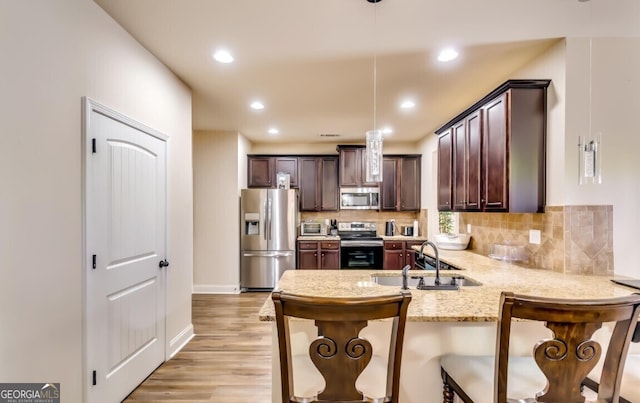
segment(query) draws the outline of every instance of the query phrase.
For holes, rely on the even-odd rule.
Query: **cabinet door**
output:
[[[383,182],[381,183],[380,196],[380,206],[381,210],[397,210],[398,206],[397,194],[398,182],[397,180],[399,159],[394,157],[383,157]]]
[[[453,154],[451,129],[439,136],[438,141],[438,208],[439,211],[450,211],[452,208],[452,158]]]
[[[453,205],[453,209],[458,210],[464,210],[466,203],[466,175],[465,171],[466,161],[466,122],[463,118],[463,120],[453,125],[452,130],[453,154],[452,188]]]
[[[340,153],[340,172],[339,170],[340,178],[340,186],[360,186],[361,166],[362,163],[360,158],[359,149],[357,148],[340,148],[339,155]]]
[[[279,173],[286,173],[290,175],[290,187],[298,187],[298,157],[275,157],[274,159],[275,171],[276,176]]]
[[[400,161],[399,192],[399,211],[416,211],[420,210],[421,170],[421,159],[418,155],[414,157],[403,157]]]
[[[320,268],[325,269],[340,269],[340,254],[339,250],[321,250]]]
[[[412,269],[415,269],[415,257],[416,251],[411,247],[414,246],[418,246],[422,244],[422,241],[407,241],[405,247],[405,260],[404,264],[406,265],[410,265]]]
[[[318,254],[317,250],[300,250],[298,253],[298,269],[316,269],[319,267],[318,260]]]
[[[400,241],[385,241],[384,246],[383,269],[392,270],[398,270],[402,269],[404,261],[404,242]]]
[[[298,161],[300,170],[300,184],[299,189],[300,207],[300,211],[320,211],[320,207],[319,203],[320,197],[320,188],[318,184],[318,160],[314,157],[305,158],[301,157]]]
[[[320,188],[321,196],[321,211],[335,211],[339,210],[339,197],[338,174],[338,157],[321,157],[321,184]]]
[[[399,250],[384,250],[383,268],[386,270],[398,270],[402,269],[404,260],[403,256],[405,252],[401,249]]]
[[[270,157],[249,157],[248,162],[248,188],[269,188],[275,185],[273,182],[274,175],[274,159]]]
[[[466,197],[465,210],[481,210],[481,147],[482,131],[481,119],[482,115],[480,110],[466,118],[466,165],[465,169]]]
[[[298,243],[298,262],[297,269],[317,269],[319,266],[319,258],[318,251],[319,247],[318,242],[300,241]]]
[[[484,209],[495,211],[507,211],[508,205],[508,154],[508,122],[507,118],[508,110],[508,92],[488,103],[483,107],[484,117],[483,137],[484,159]]]

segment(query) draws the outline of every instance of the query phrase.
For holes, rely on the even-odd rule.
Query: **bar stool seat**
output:
[[[640,354],[629,354],[626,360],[625,367],[623,372],[620,390],[621,403],[630,402],[640,402]],[[596,369],[589,375],[589,379],[594,383],[585,382],[587,386],[594,390],[598,390],[601,377],[601,372]]]
[[[455,394],[466,403],[544,402],[549,403],[584,403],[589,392],[583,386],[587,377],[597,365],[601,365],[600,377],[601,383],[597,396],[593,395],[593,401],[618,403],[620,394],[620,384],[627,354],[640,311],[640,294],[597,300],[574,300],[528,296],[502,292],[494,356],[478,356],[446,355],[441,358],[441,373],[443,381],[443,403],[453,403]],[[544,322],[552,336],[536,342],[531,356],[521,357],[509,355],[512,319]],[[605,344],[593,339],[594,333],[606,322],[616,324],[610,337]]]
[[[489,356],[478,356],[444,355],[440,362],[442,370],[451,375],[458,384],[463,386],[464,391],[470,400],[476,403],[493,403],[492,389],[494,382],[495,357]],[[531,357],[509,357],[509,372],[508,395],[510,399],[523,400],[532,396],[531,391],[538,391],[543,390],[546,384],[546,378],[540,371]]]

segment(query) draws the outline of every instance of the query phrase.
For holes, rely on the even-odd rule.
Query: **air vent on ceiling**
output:
[[[338,137],[341,135],[337,133],[322,133],[321,132],[320,137]]]

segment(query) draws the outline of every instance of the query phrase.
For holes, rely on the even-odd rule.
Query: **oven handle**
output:
[[[360,240],[355,240],[351,241],[347,240],[342,240],[340,243],[341,247],[365,247],[367,246],[380,247],[384,246],[384,241],[370,240],[372,241]]]

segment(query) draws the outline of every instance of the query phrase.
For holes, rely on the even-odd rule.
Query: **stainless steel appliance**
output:
[[[342,269],[383,269],[383,239],[377,235],[377,226],[375,222],[340,222],[338,225],[338,234],[341,240],[340,245],[341,251],[340,256]]]
[[[297,191],[293,189],[242,189],[241,194],[241,211],[240,223],[241,227],[240,258],[240,285],[242,290],[273,289],[284,271],[295,268],[295,247],[297,235],[298,213]]]
[[[379,188],[340,188],[340,209],[379,209],[380,205]]]
[[[316,222],[300,222],[300,235],[305,236],[324,236],[328,235],[328,230],[327,225]]]

